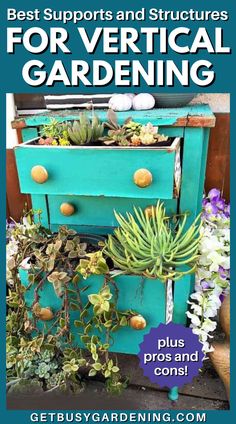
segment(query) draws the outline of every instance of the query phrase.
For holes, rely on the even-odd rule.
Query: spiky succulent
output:
[[[104,253],[113,260],[115,267],[122,271],[119,273],[143,275],[152,278],[157,278],[163,281],[170,279],[176,280],[189,273],[194,272],[198,255],[200,221],[199,216],[186,231],[185,227],[188,214],[184,213],[178,221],[178,226],[174,225],[172,218],[166,216],[165,209],[163,203],[158,202],[156,207],[149,208],[145,212],[140,208],[134,208],[134,214],[127,213],[125,217],[115,212],[116,218],[120,226],[115,230],[114,235],[109,235],[107,242],[104,249]],[[182,270],[184,265],[188,265],[188,269]]]
[[[96,115],[94,115],[91,121],[85,113],[81,113],[80,116],[79,121],[74,121],[73,124],[68,124],[67,130],[69,137],[74,144],[79,145],[88,143],[92,141],[96,141],[103,135],[104,127],[100,122]]]

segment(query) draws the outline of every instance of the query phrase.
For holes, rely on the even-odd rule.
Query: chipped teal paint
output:
[[[190,225],[195,218],[201,211],[201,202],[204,188],[205,174],[209,136],[209,128],[185,128],[184,135],[183,156],[182,175],[181,194],[179,207],[181,211],[190,211],[190,216],[187,225]],[[190,284],[181,291],[178,286],[175,292],[175,298],[179,297],[182,299],[183,305],[188,301],[190,295],[194,288],[195,278],[194,273],[190,280]],[[184,312],[184,305],[183,310]]]
[[[201,199],[203,190],[205,175],[205,170],[207,153],[208,137],[206,140],[206,134],[209,134],[208,129],[200,128],[185,128],[184,136],[183,153],[182,178],[180,204],[180,210],[185,211],[187,210],[191,212],[189,220],[189,224],[191,223],[200,211],[201,207]]]
[[[146,148],[141,150],[140,149],[110,148],[97,148],[95,151],[92,147],[62,148],[50,147],[18,146],[15,150],[18,171],[21,189],[22,193],[47,194],[68,194],[119,197],[156,198],[169,199],[173,197],[173,179],[174,171],[175,151],[171,152]],[[137,187],[133,180],[133,176],[136,170],[142,168],[146,168],[152,173],[153,179],[152,183],[149,187],[141,188]],[[33,181],[31,177],[31,169],[36,165],[40,165],[46,168],[49,176],[47,181],[43,184],[39,184]]]
[[[183,117],[194,116],[201,116],[212,117],[214,116],[211,110],[208,105],[190,105],[181,108],[161,109],[154,109],[146,111],[135,111],[131,110],[126,112],[118,112],[117,114],[119,123],[123,123],[125,119],[131,116],[132,118],[141,123],[146,124],[147,122],[151,122],[155,125],[166,126],[171,126],[175,124],[177,120]],[[60,112],[50,112],[49,110],[47,114],[32,116],[28,116],[24,118],[26,125],[30,127],[43,125],[49,123],[52,117],[57,119],[60,122],[73,120],[78,119],[79,113],[72,112],[71,110]],[[106,121],[107,117],[107,110],[96,110],[96,113],[102,121]]]
[[[24,128],[22,131],[22,136],[23,142],[26,142],[37,137],[38,137],[38,129],[36,128]]]
[[[120,329],[118,332],[113,333],[112,337],[113,339],[110,350],[114,352],[138,354],[139,349],[139,345],[142,341],[144,334],[148,333],[152,327],[156,327],[165,320],[165,285],[157,280],[144,279],[137,276],[118,276],[115,280],[119,293],[117,307],[121,310],[131,309],[140,313],[144,316],[147,321],[147,325],[145,330],[134,330],[129,327]],[[43,286],[43,289],[39,291],[40,299],[40,305],[43,307],[50,307],[55,314],[62,306],[62,300],[56,296],[52,284],[46,281]],[[86,280],[81,280],[79,284],[83,287],[90,285],[85,292],[81,293],[81,299],[83,303],[87,303],[87,294],[97,293],[104,281],[104,276],[93,276]],[[78,333],[79,330],[74,326],[74,320],[80,320],[80,315],[79,311],[71,311],[70,315],[71,331],[75,337],[74,342],[77,345],[82,346]],[[31,307],[34,300],[34,286],[25,292],[25,300],[28,307]],[[28,286],[27,271],[20,270],[21,281],[24,286]],[[47,322],[39,322],[39,329],[43,331],[43,327],[48,328],[53,324],[53,321]]]
[[[199,211],[201,210],[202,200],[202,196],[204,189],[205,176],[205,172],[207,160],[208,146],[209,142],[210,130],[209,128],[204,128],[203,133],[203,146],[202,150],[201,169],[199,181],[199,188],[198,199],[197,210]]]

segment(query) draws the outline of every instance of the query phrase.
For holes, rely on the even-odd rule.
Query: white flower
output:
[[[223,249],[223,243],[219,241],[219,240],[216,236],[212,236],[210,237],[203,237],[201,242],[200,249],[202,253],[207,253],[214,250],[214,251]]]
[[[220,254],[216,251],[212,251],[208,254],[207,258],[211,261],[211,266],[210,264],[209,270],[212,272],[216,272],[219,270],[219,266],[223,266],[224,263],[226,263],[225,258],[224,256]]]
[[[199,316],[203,316],[202,315],[203,310],[202,307],[194,303],[191,304],[191,308],[193,311],[193,313]]]
[[[202,236],[199,247],[199,252],[200,256],[198,262],[198,267],[196,272],[195,285],[195,292],[190,297],[189,303],[191,312],[187,311],[187,315],[191,322],[190,326],[194,334],[198,335],[200,341],[203,345],[203,351],[205,355],[214,350],[208,341],[213,337],[212,334],[216,328],[217,324],[214,320],[221,305],[220,295],[225,295],[229,292],[230,258],[230,236],[229,219],[224,219],[219,215],[216,221],[212,222],[203,221],[203,225],[200,231]],[[219,267],[225,268],[225,276],[223,280],[219,272]]]
[[[217,323],[216,322],[209,319],[206,319],[203,323],[202,327],[201,328],[207,333],[211,332],[215,330],[217,326]]]
[[[213,346],[210,346],[209,342],[204,342],[203,347],[204,352],[206,353],[213,352],[214,350]]]
[[[196,300],[200,303],[202,302],[204,297],[203,293],[201,293],[197,292],[190,295],[191,299]]]
[[[229,270],[230,268],[230,257],[228,256],[229,257],[224,257],[222,261],[221,265],[224,269]]]
[[[196,276],[198,280],[203,280],[207,279],[211,277],[211,272],[208,270],[210,269],[199,267],[197,270]]]
[[[198,326],[199,326],[201,322],[199,318],[195,315],[191,313],[188,310],[186,313],[188,317],[189,318],[190,318],[193,325]]]
[[[7,256],[11,256],[16,255],[16,254],[18,251],[18,242],[16,240],[12,239],[11,239],[7,245],[6,250]]]

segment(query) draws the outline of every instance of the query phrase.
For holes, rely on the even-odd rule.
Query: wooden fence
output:
[[[230,114],[226,113],[220,113],[216,115],[216,123],[215,127],[211,129],[210,141],[209,146],[205,187],[206,191],[214,187],[219,188],[227,201],[231,200],[230,199]]]
[[[216,114],[216,127],[211,129],[210,143],[209,146],[207,168],[205,186],[206,191],[214,187],[219,188],[227,201],[229,201],[230,195],[230,115],[225,113]],[[26,204],[29,208],[31,207],[30,196],[21,194],[20,192],[18,179],[14,155],[14,151],[11,149],[7,149],[7,172],[6,176],[7,186],[7,218],[11,217],[18,221]]]

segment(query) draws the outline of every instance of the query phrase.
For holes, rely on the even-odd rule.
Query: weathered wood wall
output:
[[[205,188],[206,191],[214,187],[219,188],[226,199],[229,200],[230,196],[230,115],[227,113],[216,113],[216,127],[211,129],[210,143],[209,147]],[[31,205],[30,200],[30,196],[20,194],[18,179],[15,162],[14,153],[12,149],[7,149],[7,217],[12,216],[16,221],[20,218],[23,209],[26,203],[30,207]]]
[[[30,196],[26,195],[20,193],[19,183],[18,178],[16,166],[14,152],[12,149],[7,149],[6,159],[7,163],[6,170],[6,183],[7,205],[7,218],[11,217],[17,221],[22,216],[22,212],[26,204],[29,209],[31,206]]]
[[[216,123],[215,127],[211,129],[210,141],[209,146],[206,177],[205,187],[206,191],[214,187],[219,188],[222,192],[223,196],[229,201],[230,197],[230,114],[226,113],[216,113]]]

